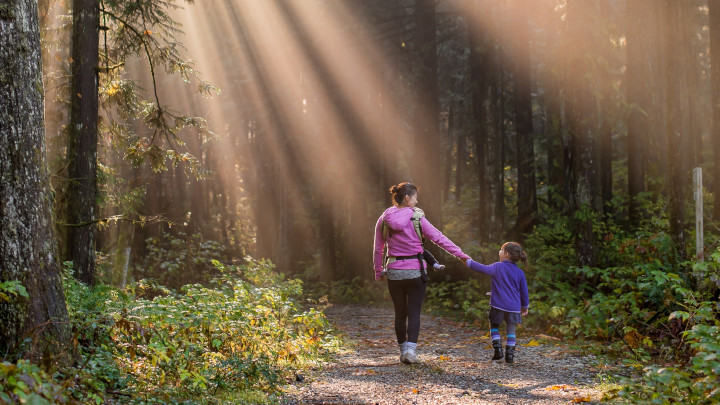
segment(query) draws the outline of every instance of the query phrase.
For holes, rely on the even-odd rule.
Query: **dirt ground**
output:
[[[603,393],[595,387],[599,382],[598,375],[600,367],[593,356],[584,356],[570,349],[557,339],[542,335],[526,336],[521,325],[517,330],[518,342],[514,364],[489,360],[492,352],[488,331],[445,318],[422,315],[418,352],[421,363],[412,365],[401,364],[394,333],[392,308],[383,308],[335,305],[325,310],[329,319],[347,339],[349,347],[330,362],[304,375],[287,389],[285,404],[546,404],[598,402]]]

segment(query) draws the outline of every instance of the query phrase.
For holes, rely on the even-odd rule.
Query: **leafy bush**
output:
[[[351,280],[340,280],[327,283],[312,283],[308,289],[308,295],[318,302],[325,302],[330,301],[335,303],[358,304],[371,304],[386,303],[390,301],[386,283],[355,277]]]
[[[467,281],[452,283],[447,282],[435,285],[427,290],[426,297],[426,303],[424,306],[427,310],[445,314],[455,314],[460,313],[463,318],[471,321],[486,320],[489,309],[489,298],[485,292],[489,290],[489,286],[475,279],[471,279]]]
[[[682,333],[683,338],[687,344],[682,346],[691,351],[692,357],[689,363],[670,367],[650,366],[644,368],[642,376],[634,381],[628,381],[625,387],[616,394],[620,397],[636,402],[665,404],[674,403],[712,404],[720,402],[720,385],[717,380],[720,373],[720,322],[717,317],[720,312],[720,304],[715,301],[697,302],[691,292],[685,301],[688,305],[685,311],[675,311],[670,315],[669,320],[678,319],[684,322],[689,328]]]
[[[300,280],[283,280],[283,276],[275,272],[270,261],[250,261],[245,266],[227,266],[213,262],[219,276],[212,281],[212,287],[185,285],[179,293],[151,284],[152,294],[147,294],[148,283],[132,284],[125,292],[106,286],[89,288],[77,282],[66,272],[64,283],[74,334],[74,343],[80,359],[76,367],[63,370],[54,377],[65,385],[72,400],[82,402],[105,402],[114,396],[123,403],[170,402],[205,403],[215,401],[217,397],[234,398],[268,396],[277,391],[295,369],[304,367],[336,345],[325,316],[314,309],[304,310],[296,302],[303,292]]]
[[[180,231],[177,235],[166,233],[160,238],[147,238],[146,243],[146,254],[141,262],[135,266],[135,276],[136,280],[145,279],[153,279],[159,284],[173,289],[177,289],[184,285],[200,283],[206,285],[214,277],[218,275],[216,267],[212,264],[212,260],[223,260],[226,249],[218,242],[210,240],[205,240],[201,234],[188,235]]]
[[[7,362],[0,362],[0,403],[22,403],[39,404],[64,403],[68,400],[63,393],[62,386],[54,382],[49,374],[42,370],[38,365],[31,363],[26,360],[20,360],[15,363]]]

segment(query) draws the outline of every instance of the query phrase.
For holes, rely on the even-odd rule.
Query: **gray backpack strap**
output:
[[[424,237],[422,232],[421,219],[425,216],[423,210],[419,208],[414,208],[414,213],[412,217],[412,220],[415,231],[419,238],[420,238],[421,242],[424,242]]]

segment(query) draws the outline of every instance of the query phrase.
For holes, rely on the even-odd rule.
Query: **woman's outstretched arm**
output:
[[[442,248],[450,254],[463,261],[463,262],[471,258],[466,254],[462,250],[430,223],[424,216],[421,220],[422,231],[424,236],[429,239],[438,246]]]

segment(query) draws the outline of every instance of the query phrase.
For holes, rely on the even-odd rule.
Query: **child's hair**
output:
[[[513,242],[506,242],[501,249],[506,252],[510,255],[510,260],[515,263],[515,262],[520,261],[527,265],[527,254],[522,248],[519,243]]]
[[[403,202],[405,196],[412,196],[418,192],[418,188],[410,182],[402,182],[402,183],[392,186],[389,190],[392,195],[392,201],[393,205],[397,206]]]

